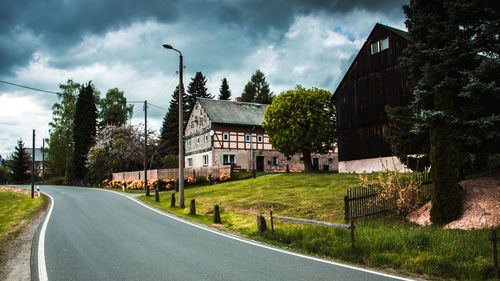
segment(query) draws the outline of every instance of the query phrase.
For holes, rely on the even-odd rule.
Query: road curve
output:
[[[403,278],[343,265],[286,251],[230,235],[176,218],[145,206],[128,195],[96,189],[55,186],[40,186],[41,191],[50,195],[53,199],[53,208],[47,222],[45,232],[40,234],[41,239],[40,243],[44,246],[42,256],[45,262],[48,281],[58,280],[410,280]],[[38,245],[38,241],[34,241],[34,246]]]

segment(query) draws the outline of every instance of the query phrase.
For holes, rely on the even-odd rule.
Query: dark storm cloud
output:
[[[401,11],[402,0],[370,1],[372,0],[330,1],[312,0],[308,1],[290,0],[209,1],[205,0],[179,1],[118,0],[114,1],[92,0],[54,0],[50,1],[38,0],[25,1],[7,0],[0,7],[0,75],[8,74],[17,66],[23,66],[30,60],[33,52],[42,51],[54,54],[62,54],[70,48],[78,44],[85,35],[99,35],[111,30],[116,30],[133,23],[151,19],[164,23],[183,22],[186,26],[200,22],[210,22],[209,27],[216,29],[219,24],[237,26],[242,33],[253,40],[262,40],[272,36],[277,37],[286,30],[298,15],[307,15],[313,13],[321,13],[338,14],[360,9],[389,14]]]

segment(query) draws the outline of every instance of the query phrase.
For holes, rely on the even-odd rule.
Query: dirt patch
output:
[[[7,186],[0,186],[0,192],[3,191],[8,191],[18,193],[24,195],[31,195],[31,191],[27,189],[17,187]]]
[[[500,177],[482,177],[472,180],[465,180],[460,183],[464,189],[463,214],[460,219],[452,222],[444,227],[454,229],[462,229],[467,230],[475,228],[478,229],[500,227]],[[432,207],[431,202],[428,203],[408,215],[407,219],[418,224],[423,226],[432,224],[430,221],[430,210]]]

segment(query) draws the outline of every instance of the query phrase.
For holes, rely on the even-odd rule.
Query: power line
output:
[[[23,85],[13,83],[5,81],[0,80],[0,83],[8,84],[14,86],[15,86],[32,90],[46,93],[53,94],[57,95],[58,93],[56,92],[44,90],[31,87]]]
[[[167,110],[166,108],[156,105],[153,104],[148,102],[147,104],[154,107],[165,110]],[[126,101],[129,103],[137,103],[142,104],[145,102],[143,101]]]

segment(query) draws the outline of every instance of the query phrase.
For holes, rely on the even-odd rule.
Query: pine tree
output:
[[[24,146],[24,142],[20,139],[19,139],[15,148],[15,151],[11,154],[10,159],[11,157],[10,165],[12,172],[12,178],[15,183],[23,184],[29,177],[28,172],[30,168],[30,156],[26,150]]]
[[[244,91],[241,96],[242,101],[247,102],[255,102],[265,104],[271,104],[274,96],[272,92],[270,92],[269,85],[265,80],[265,76],[263,72],[258,69],[251,77],[250,81],[245,85]]]
[[[206,84],[207,80],[201,72],[197,72],[195,76],[191,80],[188,86],[187,93],[186,101],[187,107],[187,116],[189,117],[196,102],[196,98],[206,98],[213,99],[213,96],[209,93],[207,87],[206,89]]]
[[[410,110],[416,117],[411,131],[418,135],[425,134],[429,135],[431,168],[431,173],[434,186],[432,201],[431,220],[437,224],[443,224],[459,217],[462,210],[462,189],[458,182],[463,173],[464,161],[470,154],[476,159],[488,158],[493,159],[499,155],[499,148],[496,144],[500,142],[500,98],[500,73],[498,29],[500,24],[498,9],[494,9],[493,2],[471,0],[445,1],[423,0],[411,0],[409,6],[403,7],[407,17],[406,23],[412,42],[404,53],[403,66],[407,69],[410,80],[415,82]]]
[[[229,86],[226,78],[223,78],[221,84],[219,96],[219,100],[230,100],[231,95],[231,91],[229,90]]]
[[[178,103],[179,91],[177,86],[171,99],[169,108],[163,119],[162,126],[160,130],[160,153],[161,157],[170,154],[178,154],[178,120],[178,116],[179,108]],[[187,113],[186,95],[184,95],[183,98],[184,106],[183,104],[184,113],[183,117],[185,125],[188,117]]]
[[[88,152],[94,143],[96,134],[97,116],[97,110],[95,102],[93,88],[90,81],[86,86],[81,86],[76,105],[76,107],[73,134],[74,146],[73,169],[73,174],[76,180],[83,180],[86,174],[87,169],[86,169],[85,164]]]

